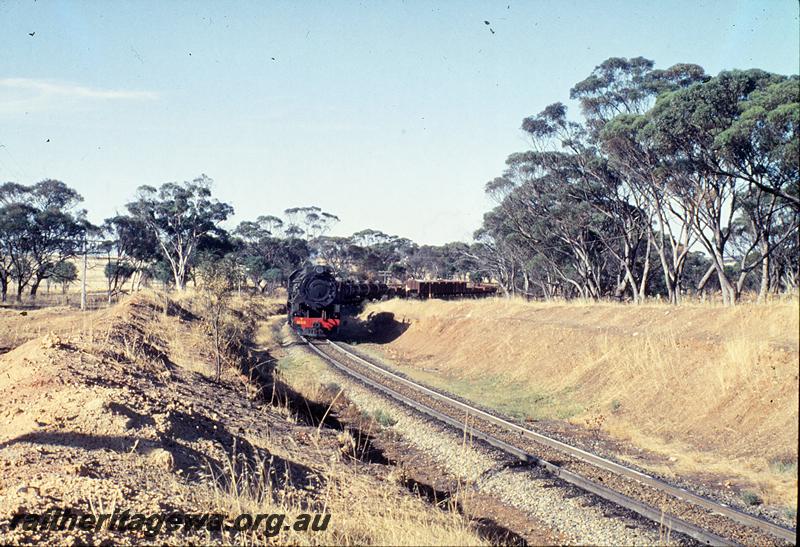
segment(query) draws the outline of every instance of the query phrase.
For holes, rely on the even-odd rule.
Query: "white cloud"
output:
[[[158,98],[157,93],[146,91],[94,88],[67,82],[21,78],[0,78],[0,111],[26,111],[39,110],[89,101],[122,100],[153,100]]]

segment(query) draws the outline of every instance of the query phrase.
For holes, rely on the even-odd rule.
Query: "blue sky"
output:
[[[793,0],[687,2],[596,1],[407,2],[62,1],[0,1],[0,180],[29,184],[45,178],[59,178],[80,191],[94,222],[123,210],[138,185],[190,179],[204,172],[215,180],[215,193],[237,209],[232,223],[302,205],[317,205],[343,219],[333,233],[345,235],[370,227],[425,243],[468,240],[490,204],[483,194],[483,184],[502,171],[507,154],[527,147],[519,128],[521,120],[555,101],[568,102],[569,89],[608,56],[646,56],[663,68],[680,61],[699,63],[712,75],[724,69],[757,67],[784,74],[798,73],[798,4]]]

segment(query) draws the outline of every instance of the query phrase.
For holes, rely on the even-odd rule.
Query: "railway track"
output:
[[[701,544],[715,545],[758,544],[794,545],[795,531],[720,503],[682,488],[526,428],[401,376],[335,342],[329,341],[312,341],[303,337],[309,348],[334,367],[392,398],[460,431],[468,427],[471,435],[525,463],[537,466],[564,481],[614,504],[634,512],[664,528],[689,536]]]

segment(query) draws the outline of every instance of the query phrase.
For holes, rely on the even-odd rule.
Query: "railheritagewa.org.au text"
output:
[[[208,532],[253,532],[270,537],[277,536],[281,531],[310,532],[326,531],[330,521],[331,514],[300,514],[295,517],[289,517],[285,514],[276,513],[227,515],[219,513],[199,513],[165,512],[145,514],[126,510],[116,510],[112,513],[84,513],[66,508],[51,508],[41,513],[18,512],[11,517],[8,529],[34,532],[53,531],[98,531],[105,530],[126,533],[142,533],[147,537],[152,538],[162,534]]]

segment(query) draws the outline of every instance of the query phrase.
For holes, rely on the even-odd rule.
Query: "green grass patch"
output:
[[[783,460],[775,460],[770,462],[770,468],[774,473],[790,475],[797,475],[797,461]]]
[[[425,382],[519,420],[567,419],[582,412],[582,406],[574,401],[567,391],[552,394],[511,383],[499,376],[488,376],[476,379],[435,376],[428,373]]]
[[[549,393],[532,389],[528,386],[516,384],[498,375],[489,375],[479,378],[459,378],[409,367],[398,368],[376,351],[372,351],[362,346],[358,350],[376,359],[391,369],[399,371],[417,381],[453,394],[519,420],[542,420],[553,419],[566,420],[584,411],[583,406],[575,401],[568,390],[556,393]]]
[[[448,392],[518,420],[542,420],[553,419],[566,420],[584,411],[583,406],[575,401],[568,390],[555,393],[534,390],[528,386],[516,384],[498,375],[489,375],[479,378],[461,378],[425,371],[410,367],[399,368],[377,351],[361,346],[359,350],[391,369],[399,371],[414,380]]]
[[[744,491],[741,495],[742,499],[744,503],[750,506],[755,506],[762,505],[763,501],[760,496],[756,493],[752,491]]]
[[[391,414],[386,411],[382,409],[377,409],[369,413],[364,413],[369,417],[373,419],[379,424],[384,427],[390,427],[395,425],[398,421]]]
[[[276,371],[284,377],[289,377],[300,368],[303,364],[299,358],[295,355],[290,354],[278,360],[276,367]]]
[[[287,381],[293,384],[298,380],[307,380],[312,377],[317,377],[319,373],[325,370],[326,366],[317,359],[312,358],[312,356],[298,351],[289,351],[286,356],[278,360],[276,367],[278,374]]]

